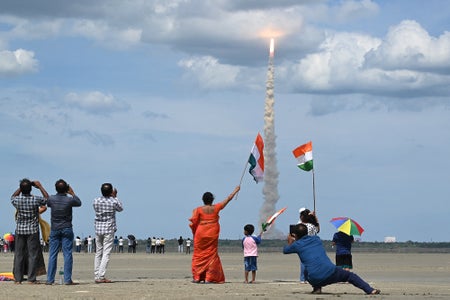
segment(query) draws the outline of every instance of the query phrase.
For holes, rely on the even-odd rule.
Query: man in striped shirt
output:
[[[106,269],[109,261],[109,257],[113,246],[114,239],[114,235],[117,230],[116,219],[116,212],[119,212],[123,210],[122,204],[117,197],[117,190],[113,187],[111,183],[103,183],[101,189],[102,197],[95,198],[93,204],[95,215],[96,247],[94,271],[95,279],[95,283],[109,283],[113,282],[105,277]]]

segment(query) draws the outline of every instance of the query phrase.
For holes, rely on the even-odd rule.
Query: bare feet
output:
[[[374,295],[379,294],[382,292],[378,289],[375,289],[369,294]]]

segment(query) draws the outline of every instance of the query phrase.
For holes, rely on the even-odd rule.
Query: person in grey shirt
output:
[[[51,210],[51,228],[48,267],[46,285],[51,285],[54,283],[57,266],[57,258],[59,250],[62,249],[64,260],[64,284],[69,285],[75,284],[72,280],[73,257],[72,255],[74,235],[72,225],[72,207],[79,207],[82,205],[81,201],[67,182],[60,178],[55,184],[55,188],[58,194],[48,197],[47,205]]]

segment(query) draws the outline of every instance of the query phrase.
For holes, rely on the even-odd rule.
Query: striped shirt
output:
[[[123,210],[122,204],[118,198],[110,197],[107,198],[102,196],[98,198],[94,199],[93,205],[95,213],[95,231],[97,235],[110,234],[115,233],[117,229],[115,213]]]
[[[41,196],[25,195],[20,195],[18,196],[11,197],[11,202],[13,206],[17,209],[16,220],[16,234],[21,234],[26,235],[33,234],[39,232],[39,206],[45,206],[47,202],[47,199]]]

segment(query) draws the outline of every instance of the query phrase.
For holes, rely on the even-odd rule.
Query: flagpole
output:
[[[248,164],[248,159],[245,164],[245,166],[240,179],[239,185],[243,184],[242,183],[243,178],[245,174]]]
[[[312,170],[312,178],[313,194],[313,206],[314,210],[313,210],[315,213],[316,209],[316,203],[315,188],[315,184],[314,167]]]
[[[245,164],[245,166],[240,179],[239,186],[241,186],[243,179],[244,176],[248,165],[248,159]],[[235,201],[237,200],[239,193],[239,191],[238,191],[235,196]]]

